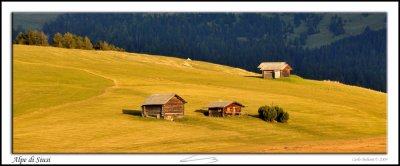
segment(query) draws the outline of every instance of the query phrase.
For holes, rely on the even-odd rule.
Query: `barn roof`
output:
[[[287,66],[289,65],[285,62],[263,62],[257,67],[261,69],[259,70],[282,70]]]
[[[243,107],[245,107],[245,106],[235,101],[216,101],[218,102],[213,102],[208,104],[205,108],[222,108],[227,106],[233,103],[237,104]]]
[[[185,103],[188,103],[185,100],[176,94],[172,93],[167,93],[169,94],[153,94],[148,97],[144,102],[142,105],[161,105],[166,104],[169,100],[175,96],[179,99]]]

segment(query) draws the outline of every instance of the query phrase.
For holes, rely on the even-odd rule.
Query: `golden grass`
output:
[[[358,87],[344,85],[339,83],[308,80],[295,76],[283,79],[269,80],[258,78],[258,74],[230,67],[198,61],[159,56],[109,51],[95,51],[32,46],[13,45],[13,153],[205,153],[209,152],[218,153],[238,153],[242,152],[261,153],[269,153],[261,149],[278,146],[306,145],[312,142],[340,142],[335,146],[351,146],[354,139],[386,138],[386,102],[387,94]],[[202,113],[194,112],[210,102],[219,99],[236,100],[246,105],[244,111],[250,115],[256,115],[259,106],[272,103],[279,105],[291,114],[288,124],[268,123],[252,116],[217,118],[205,117]],[[122,113],[123,109],[139,110],[142,103],[147,96],[153,93],[172,93],[176,93],[189,102],[185,106],[185,118],[174,122],[148,118]],[[382,149],[366,149],[355,146],[355,149],[343,148],[343,152],[359,152],[382,153]],[[308,152],[321,152],[321,148],[315,147]],[[286,152],[291,153],[302,152],[288,148]]]

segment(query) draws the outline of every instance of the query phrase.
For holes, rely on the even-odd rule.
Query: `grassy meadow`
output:
[[[261,79],[259,74],[236,68],[198,61],[161,56],[119,52],[70,49],[34,46],[13,45],[13,153],[20,153],[386,153],[387,113],[387,94],[363,88],[341,84],[336,82],[307,80],[293,75],[289,78],[277,79]],[[139,111],[132,114],[124,114],[122,110],[140,110],[142,102],[152,93],[176,93],[189,102],[185,106],[185,118],[174,121],[170,121],[152,118],[141,118]],[[202,112],[197,110],[202,109],[208,103],[219,99],[235,100],[245,105],[244,111],[247,115],[236,117],[217,118],[204,116]],[[268,123],[256,117],[258,107],[273,103],[280,106],[291,115],[288,123]]]

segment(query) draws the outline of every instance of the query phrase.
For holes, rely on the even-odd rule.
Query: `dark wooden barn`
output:
[[[184,116],[184,104],[187,103],[184,99],[177,95],[178,94],[154,94],[148,97],[144,102],[142,106],[142,115],[143,117],[154,116],[158,118],[165,118],[169,119],[172,117],[177,117],[179,118]]]
[[[232,116],[236,116],[241,115],[241,108],[245,106],[235,101],[216,101],[218,102],[213,102],[207,105],[205,108],[208,108],[208,115],[211,116],[217,117]]]
[[[290,75],[290,71],[293,70],[286,62],[262,62],[258,67],[262,72],[262,77],[265,78],[274,78],[289,77]]]

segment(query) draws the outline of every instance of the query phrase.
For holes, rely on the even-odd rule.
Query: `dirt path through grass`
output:
[[[18,62],[27,64],[40,65],[49,66],[53,67],[69,69],[81,71],[100,77],[104,78],[104,79],[112,81],[112,86],[105,88],[103,93],[81,100],[62,104],[45,108],[30,112],[23,115],[22,116],[28,115],[32,113],[37,113],[39,110],[40,112],[47,111],[51,111],[49,110],[57,109],[61,107],[65,107],[72,104],[77,104],[85,102],[94,98],[103,96],[108,94],[113,89],[120,87],[117,80],[110,77],[105,76],[105,75],[94,72],[87,69],[78,68],[74,67],[70,67],[58,65],[50,64],[39,63],[27,62],[18,60],[14,60],[14,62]],[[13,117],[16,118],[16,119],[21,117]]]

